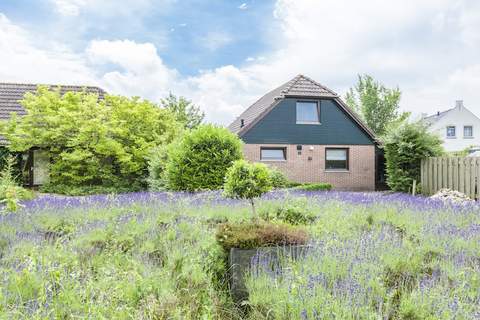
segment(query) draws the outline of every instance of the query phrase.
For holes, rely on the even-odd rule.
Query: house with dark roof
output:
[[[240,137],[244,143],[244,155],[247,160],[255,162],[263,162],[279,169],[292,181],[304,183],[322,182],[331,183],[337,190],[375,190],[378,155],[377,141],[375,135],[343,101],[336,93],[315,81],[303,75],[299,75],[266,94],[248,108],[230,124],[229,129]]]
[[[462,151],[466,149],[474,149],[480,147],[480,118],[471,111],[465,107],[462,100],[457,100],[454,107],[441,112],[440,111],[430,116],[422,115],[423,122],[426,123],[430,132],[436,134],[442,139],[444,148],[447,152],[455,152]]]
[[[9,119],[13,113],[22,116],[27,114],[21,103],[26,93],[33,93],[37,91],[38,85],[36,84],[8,83],[0,83],[0,121],[5,121]],[[25,179],[26,184],[32,187],[43,184],[48,181],[48,166],[50,161],[47,154],[39,148],[34,148],[22,155],[21,168],[22,173]],[[71,91],[76,92],[85,92],[97,94],[99,99],[103,99],[106,93],[102,88],[91,86],[57,85],[46,85],[53,90],[60,90],[61,95]],[[0,136],[0,148],[6,148],[9,142],[2,136]]]

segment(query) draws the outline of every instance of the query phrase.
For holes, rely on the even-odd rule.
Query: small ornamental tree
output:
[[[391,129],[384,139],[384,146],[386,162],[387,184],[394,191],[408,192],[414,180],[420,181],[421,165],[421,160],[427,157],[438,156],[442,154],[443,150],[440,138],[437,136],[428,132],[424,124],[420,123],[405,123],[393,129]]]
[[[241,141],[238,137],[226,128],[212,125],[202,125],[186,134],[168,147],[167,160],[164,171],[165,182],[168,189],[176,191],[187,191],[212,190],[219,189],[223,186],[225,174],[233,162],[242,158]]]
[[[255,207],[254,199],[261,196],[272,189],[272,184],[270,171],[266,165],[259,163],[255,163],[251,164],[244,160],[238,160],[228,170],[225,178],[224,191],[224,195],[227,197],[237,199],[245,199],[249,201],[252,207],[253,218],[256,220],[257,218]]]

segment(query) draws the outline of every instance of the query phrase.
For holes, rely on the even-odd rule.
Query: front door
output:
[[[42,150],[33,150],[33,185],[42,185],[48,182],[49,178],[49,157],[47,152]]]

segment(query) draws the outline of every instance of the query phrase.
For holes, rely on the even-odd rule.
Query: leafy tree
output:
[[[237,160],[228,170],[225,178],[224,191],[225,196],[237,199],[246,199],[250,202],[254,219],[257,219],[254,201],[255,198],[259,197],[272,189],[271,173],[268,167],[261,163],[255,163],[251,164],[244,160]]]
[[[175,116],[177,121],[183,124],[185,128],[190,129],[196,128],[200,125],[204,118],[205,114],[201,111],[199,107],[195,105],[190,101],[183,97],[177,97],[171,93],[170,93],[168,97],[161,100],[161,105],[165,108],[171,111]]]
[[[401,91],[397,88],[391,89],[387,88],[368,75],[359,75],[357,84],[346,93],[346,102],[366,123],[373,131],[376,135],[381,136],[385,133],[389,125],[393,122],[403,122],[410,114],[405,112],[399,113],[399,104],[401,96]]]
[[[9,148],[14,151],[25,151],[35,146],[44,149],[49,153],[52,164],[50,168],[50,187],[63,191],[69,188],[91,186],[103,186],[111,189],[128,190],[136,190],[144,187],[148,171],[146,159],[153,147],[169,143],[178,132],[178,126],[171,112],[157,107],[146,100],[107,95],[103,100],[99,100],[97,95],[84,92],[67,92],[62,96],[58,90],[50,90],[46,87],[39,87],[35,94],[27,93],[22,103],[28,114],[20,118],[13,116],[6,126],[5,134],[10,143]]]
[[[386,163],[387,183],[392,190],[397,191],[408,192],[414,180],[420,181],[421,167],[421,161],[423,158],[440,155],[443,151],[441,139],[437,136],[428,132],[426,126],[420,122],[416,123],[405,123],[389,131],[384,140],[384,146]]]
[[[225,128],[212,125],[203,125],[187,133],[179,140],[168,147],[167,162],[165,168],[165,179],[168,189],[179,191],[190,191],[219,189],[223,185],[225,173],[234,161],[242,158],[241,141],[237,136]]]

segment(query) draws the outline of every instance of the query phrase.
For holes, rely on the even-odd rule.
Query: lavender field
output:
[[[226,272],[225,254],[216,242],[215,231],[220,222],[251,219],[247,202],[223,198],[219,192],[192,194],[170,193],[137,193],[113,196],[67,197],[43,196],[25,203],[19,212],[0,215],[0,319],[9,319],[342,319],[480,319],[480,206],[476,204],[458,205],[400,194],[324,192],[276,191],[266,195],[259,203],[259,212],[264,215],[278,207],[293,204],[314,215],[314,221],[306,226],[311,238],[306,256],[294,261],[284,258],[279,262],[257,257],[248,276],[249,301],[241,310],[233,304],[229,296],[224,276]]]

